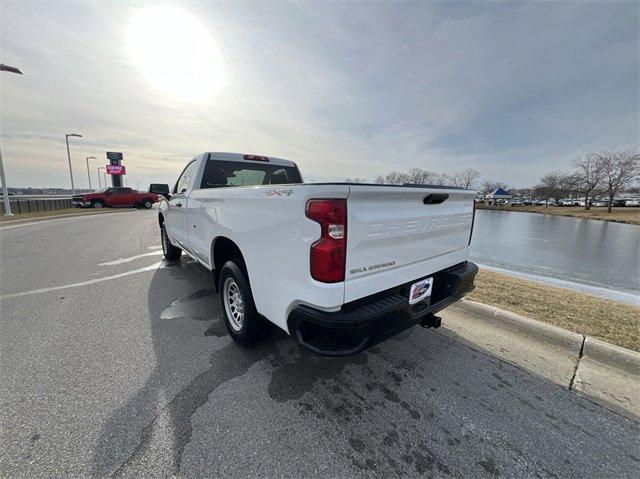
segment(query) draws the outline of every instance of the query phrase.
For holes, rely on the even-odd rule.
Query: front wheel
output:
[[[237,260],[232,260],[225,263],[220,273],[218,289],[226,327],[233,340],[244,346],[250,346],[266,338],[272,328],[272,324],[257,313],[251,290],[241,262]]]
[[[102,208],[104,206],[102,202],[100,201],[93,201],[91,204],[92,207],[95,208]]]
[[[150,200],[147,200],[143,201],[142,205],[145,209],[149,209],[152,208],[152,202]]]
[[[162,224],[160,228],[161,228],[161,239],[163,254],[166,259],[172,261],[178,260],[181,256],[182,250],[171,243],[168,237],[164,224]]]

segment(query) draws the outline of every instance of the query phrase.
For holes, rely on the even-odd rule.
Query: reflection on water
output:
[[[589,287],[601,288],[638,296],[640,289],[640,226],[608,222],[529,213],[477,210],[470,256],[477,263],[518,273],[551,278]],[[620,295],[609,294],[618,299]]]

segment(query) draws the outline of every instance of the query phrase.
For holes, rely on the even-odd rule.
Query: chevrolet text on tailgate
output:
[[[378,185],[335,183],[303,184],[296,163],[277,158],[229,153],[203,153],[187,164],[170,193],[161,200],[158,216],[164,255],[167,260],[178,260],[183,251],[213,272],[228,331],[233,339],[244,346],[265,338],[274,323],[307,348],[321,355],[340,356],[355,354],[411,326],[438,327],[441,321],[435,314],[473,289],[477,266],[467,260],[474,218],[474,192],[460,188],[420,185]]]

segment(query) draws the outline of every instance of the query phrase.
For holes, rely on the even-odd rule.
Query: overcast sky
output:
[[[171,6],[139,2],[98,3],[2,2],[0,14],[1,40],[0,61],[21,68],[24,76],[1,72],[1,144],[9,186],[70,186],[64,134],[77,131],[85,138],[72,140],[73,169],[77,187],[87,187],[86,155],[100,158],[92,161],[92,181],[96,181],[95,167],[106,164],[105,151],[122,151],[130,183],[173,182],[187,159],[203,151],[229,151],[285,157],[298,163],[306,180],[342,180],[346,177],[375,178],[379,173],[416,167],[451,173],[472,167],[487,177],[520,187],[531,186],[544,172],[565,167],[571,159],[590,151],[639,144],[639,2],[436,3],[177,3]]]

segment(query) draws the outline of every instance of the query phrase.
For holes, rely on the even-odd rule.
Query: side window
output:
[[[195,172],[195,169],[198,162],[194,161],[187,166],[178,180],[174,188],[173,194],[185,192],[188,187],[191,181],[192,177]]]

